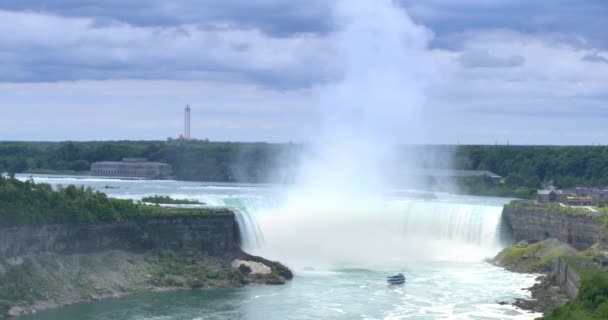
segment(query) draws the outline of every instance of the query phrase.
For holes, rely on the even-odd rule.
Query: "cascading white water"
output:
[[[343,205],[331,205],[299,204],[295,207],[278,206],[266,209],[258,204],[257,208],[243,208],[240,213],[248,217],[239,219],[244,246],[253,253],[280,260],[296,267],[388,266],[415,261],[480,261],[497,253],[502,246],[500,239],[501,203],[492,204],[469,202],[382,199],[377,202],[360,202]]]

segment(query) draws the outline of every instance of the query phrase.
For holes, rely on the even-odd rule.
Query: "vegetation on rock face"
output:
[[[593,258],[597,244],[582,252],[578,252],[566,244],[562,243],[555,239],[549,239],[533,244],[528,244],[521,242],[500,252],[491,262],[513,271],[524,272],[534,272],[549,273],[540,286],[536,285],[531,288],[535,299],[534,303],[524,303],[533,307],[539,304],[544,304],[543,307],[553,311],[539,319],[548,320],[601,320],[608,319],[608,273],[599,270],[593,263]],[[555,285],[555,273],[551,273],[551,266],[560,258],[573,271],[581,278],[581,282],[578,295],[576,299],[558,308],[559,299],[552,299],[561,292],[551,291]],[[552,308],[549,304],[554,304]]]
[[[548,320],[603,320],[608,319],[608,275],[604,272],[596,271],[583,275],[578,295],[575,300],[556,310],[541,319]]]
[[[185,250],[179,253],[158,250],[146,256],[145,260],[154,266],[150,275],[149,283],[158,287],[184,287],[196,289],[201,288],[245,284],[244,279],[244,274],[238,269],[234,269],[210,257],[195,250]]]
[[[554,213],[561,213],[573,215],[585,215],[590,214],[593,212],[585,208],[566,206],[562,206],[561,204],[553,202],[549,203],[544,203],[540,204],[529,201],[512,201],[504,206],[506,208],[511,208],[515,209],[522,208],[528,208],[537,211],[549,212]]]
[[[146,197],[142,198],[142,202],[157,204],[205,204],[196,200],[180,199],[174,199],[170,197],[166,196],[160,196],[156,195],[154,196]]]
[[[18,306],[29,309],[39,301],[46,301],[51,304],[59,305],[93,300],[105,297],[173,288],[193,289],[241,286],[247,277],[238,269],[233,269],[223,261],[196,250],[169,251],[153,250],[140,254],[114,250],[100,253],[66,255],[49,253],[30,256],[18,265],[12,265],[0,260],[0,284],[0,318],[8,312],[11,307]]]
[[[555,239],[548,239],[533,244],[529,244],[522,242],[510,247],[503,249],[492,261],[496,264],[513,271],[534,273],[539,272],[549,272],[553,263],[560,257],[576,255],[577,251],[573,248]]]
[[[161,216],[219,215],[231,213],[227,211],[221,211],[206,209],[186,209],[166,208],[144,205],[128,200],[110,198],[105,194],[94,190],[90,188],[78,187],[72,185],[54,190],[47,184],[35,183],[31,180],[20,181],[12,177],[7,178],[0,176],[0,225],[50,224],[55,223],[88,223],[114,221]]]
[[[5,268],[4,272],[0,273],[0,281],[2,284],[0,287],[0,315],[8,313],[9,308],[16,302],[27,303],[32,303],[39,299],[43,299],[43,294],[40,289],[45,286],[45,282],[38,278],[32,275],[32,264],[26,261],[20,266],[10,266]]]

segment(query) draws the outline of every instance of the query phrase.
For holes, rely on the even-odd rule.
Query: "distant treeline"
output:
[[[300,146],[291,144],[241,143],[199,141],[193,142],[170,141],[166,142],[134,141],[121,141],[119,142],[106,142],[16,143],[10,142],[0,143],[0,172],[17,173],[33,172],[48,173],[71,173],[89,171],[91,163],[102,161],[118,161],[126,157],[143,157],[153,161],[165,162],[172,165],[175,178],[181,180],[227,182],[260,182],[281,181],[289,178],[289,170],[295,166],[293,160],[299,151]]]
[[[454,149],[453,158],[453,166],[456,168],[482,170],[489,170],[504,177],[504,184],[498,187],[490,188],[490,192],[506,193],[519,189],[520,193],[515,195],[533,194],[535,189],[552,182],[557,188],[566,188],[578,186],[608,186],[608,147],[604,146],[459,146]]]
[[[292,180],[299,156],[306,148],[301,144],[240,143],[200,141],[192,142],[170,141],[124,141],[116,142],[0,143],[0,171],[17,173],[49,170],[73,172],[89,170],[91,163],[98,161],[118,161],[125,157],[145,157],[152,161],[166,162],[173,165],[175,179],[188,180],[226,182],[287,182]],[[471,193],[513,195],[517,188],[519,196],[529,195],[543,184],[552,181],[555,186],[564,188],[579,185],[595,186],[608,185],[608,147],[600,146],[412,146],[401,148],[405,157],[412,154],[421,155],[418,160],[426,167],[449,167],[454,169],[489,170],[504,177],[504,184],[492,187],[486,179],[480,178],[469,180],[464,187]]]

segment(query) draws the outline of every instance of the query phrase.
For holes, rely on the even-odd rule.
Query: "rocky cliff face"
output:
[[[239,251],[238,238],[238,232],[233,215],[226,214],[214,216],[160,217],[137,221],[132,221],[86,224],[71,224],[11,227],[0,229],[0,258],[9,259],[27,254],[50,253],[85,253],[98,252],[106,250],[123,250],[133,252],[142,252],[146,250],[156,248],[176,250],[190,248],[206,252],[212,256],[234,255]]]
[[[237,224],[234,215],[227,211],[219,211],[213,216],[179,216],[148,218],[140,220],[104,223],[27,226],[0,228],[0,320],[9,315],[16,316],[65,305],[143,292],[188,289],[201,289],[242,286],[249,283],[282,284],[293,277],[291,271],[280,263],[249,255],[240,250]],[[263,266],[270,273],[259,274],[239,264]],[[230,262],[239,259],[236,267]]]
[[[555,273],[556,280],[560,287],[564,289],[570,299],[573,300],[577,297],[579,291],[580,281],[580,277],[577,273],[573,271],[571,267],[560,258],[554,263],[552,268]]]
[[[608,233],[605,229],[601,228],[600,215],[592,213],[586,214],[573,214],[540,210],[534,207],[520,206],[516,207],[510,206],[506,206],[503,211],[503,217],[510,228],[515,240],[539,241],[549,238],[556,238],[563,242],[567,243],[580,250],[587,249],[595,243],[605,238],[608,238]]]

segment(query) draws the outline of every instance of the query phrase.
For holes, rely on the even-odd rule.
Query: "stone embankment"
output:
[[[563,258],[559,258],[552,266],[552,270],[555,274],[555,278],[560,287],[566,292],[570,300],[574,300],[578,295],[581,279],[581,278],[573,269]]]
[[[143,292],[188,289],[202,289],[243,286],[250,283],[281,284],[293,277],[291,271],[279,263],[246,254],[240,250],[238,226],[231,211],[219,211],[215,214],[204,216],[177,216],[157,217],[139,220],[89,224],[67,224],[9,227],[0,228],[0,319],[7,315],[17,316],[64,305],[85,302]]]

